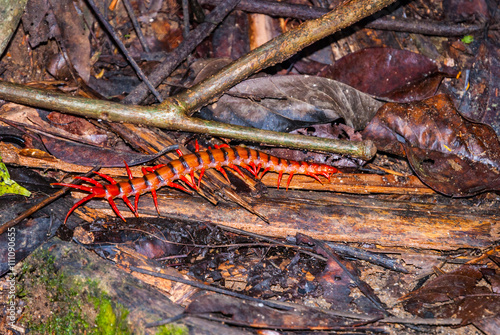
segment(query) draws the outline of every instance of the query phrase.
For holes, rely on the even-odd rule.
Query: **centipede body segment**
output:
[[[75,177],[92,185],[92,186],[57,183],[51,184],[69,187],[90,193],[90,194],[75,204],[69,211],[65,219],[65,223],[70,214],[83,203],[94,198],[103,198],[107,200],[117,215],[125,221],[125,219],[119,211],[114,201],[115,198],[121,198],[134,214],[138,216],[138,199],[141,194],[151,192],[156,208],[159,214],[156,190],[165,186],[177,188],[191,194],[191,191],[173,181],[181,180],[195,190],[200,187],[200,182],[206,169],[215,168],[229,180],[223,168],[227,166],[243,176],[242,172],[239,167],[246,169],[256,178],[260,178],[269,171],[273,171],[279,174],[278,179],[278,189],[281,181],[283,174],[289,174],[287,182],[287,189],[295,173],[310,176],[321,182],[318,176],[321,175],[330,180],[330,175],[339,172],[336,168],[328,165],[294,161],[280,158],[252,149],[240,146],[232,147],[225,145],[215,148],[184,155],[168,163],[142,169],[144,176],[133,178],[130,169],[126,165],[129,181],[117,182],[109,176],[98,172],[94,172],[110,183],[105,185],[93,179],[85,177]],[[129,200],[129,196],[135,196],[134,204]],[[199,173],[197,183],[195,179],[195,172]]]

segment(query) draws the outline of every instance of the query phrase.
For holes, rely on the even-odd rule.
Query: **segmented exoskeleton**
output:
[[[156,190],[164,186],[173,187],[191,193],[191,191],[173,181],[180,179],[195,190],[199,188],[201,180],[206,169],[215,168],[229,181],[228,177],[223,167],[230,167],[243,176],[242,172],[239,167],[245,168],[257,178],[261,178],[266,172],[271,171],[279,173],[278,180],[278,189],[284,173],[288,173],[287,190],[294,174],[301,174],[310,176],[321,182],[317,175],[321,175],[329,179],[331,174],[339,172],[336,168],[328,165],[293,161],[276,157],[256,150],[244,147],[231,147],[224,145],[216,148],[185,155],[178,151],[180,158],[168,163],[142,169],[144,176],[133,178],[129,168],[125,163],[129,179],[129,181],[117,182],[109,176],[98,172],[94,173],[111,183],[106,186],[93,179],[80,176],[75,177],[95,186],[87,186],[62,183],[51,184],[69,187],[91,193],[89,195],[76,203],[69,211],[65,219],[65,223],[70,215],[79,205],[93,198],[103,198],[107,200],[117,215],[125,221],[113,200],[120,197],[137,217],[137,211],[139,195],[151,191],[156,209],[159,213]],[[128,196],[135,196],[134,205],[129,201]],[[194,174],[199,171],[198,181],[196,184]]]

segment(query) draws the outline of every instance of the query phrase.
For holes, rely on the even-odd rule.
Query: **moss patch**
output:
[[[187,327],[183,325],[179,326],[179,325],[170,324],[168,325],[164,325],[159,327],[157,333],[156,331],[156,335],[185,335],[189,334],[189,331]]]
[[[33,333],[44,334],[92,334],[115,335],[130,334],[126,320],[128,312],[123,306],[116,304],[98,287],[98,283],[93,281],[81,281],[67,279],[63,272],[58,272],[54,265],[54,259],[46,249],[35,253],[26,261],[19,276],[18,281],[21,287],[19,298],[24,300],[27,306],[25,324]]]

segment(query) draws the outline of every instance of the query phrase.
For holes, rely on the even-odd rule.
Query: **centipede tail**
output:
[[[182,180],[191,188],[195,190],[199,188],[206,169],[214,168],[218,171],[229,181],[227,174],[224,169],[226,167],[234,170],[243,177],[245,177],[240,168],[247,169],[255,178],[260,179],[269,171],[278,172],[278,190],[280,186],[283,174],[289,174],[286,185],[287,191],[294,175],[299,174],[310,176],[322,183],[319,174],[330,180],[330,175],[339,172],[336,168],[328,165],[293,161],[280,158],[252,149],[244,147],[232,147],[224,145],[208,150],[185,155],[179,151],[180,158],[168,163],[155,166],[142,168],[143,176],[134,178],[127,164],[125,164],[128,177],[127,181],[118,182],[109,176],[98,172],[94,173],[110,183],[105,185],[93,179],[85,177],[75,177],[93,185],[89,186],[60,183],[55,183],[51,185],[67,186],[90,194],[75,204],[69,211],[66,217],[65,222],[73,211],[82,204],[94,198],[102,198],[107,200],[116,214],[125,221],[113,200],[120,197],[134,214],[138,216],[138,202],[140,194],[151,192],[156,209],[160,215],[157,199],[156,189],[166,186],[179,189],[188,193],[193,192],[173,181]],[[135,195],[134,204],[128,199]],[[195,179],[196,171],[199,175],[197,183]]]

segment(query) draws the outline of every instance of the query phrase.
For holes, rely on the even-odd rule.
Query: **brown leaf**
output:
[[[79,15],[76,8],[77,4],[70,0],[34,0],[28,2],[26,13],[23,18],[23,25],[25,29],[29,34],[29,42],[33,48],[51,38],[55,38],[60,43],[63,52],[67,53],[71,65],[85,82],[88,82],[90,77],[90,47],[89,32],[83,19],[83,15]],[[67,61],[62,61],[61,64],[68,66]],[[61,71],[56,66],[56,72]]]
[[[317,75],[337,80],[368,94],[398,102],[406,102],[424,99],[434,95],[443,77],[451,75],[455,75],[451,69],[446,69],[448,73],[440,71],[436,63],[432,60],[422,55],[408,51],[389,48],[368,48],[350,54],[338,60],[331,66],[326,67]]]
[[[494,131],[487,125],[470,121],[459,114],[448,96],[439,95],[423,101],[405,104],[389,103],[383,106],[372,121],[363,132],[363,137],[374,140],[379,150],[402,156],[406,154],[411,166],[422,181],[430,187],[437,191],[450,196],[470,196],[488,190],[496,190],[500,188],[500,143]]]
[[[459,110],[463,115],[476,121],[485,123],[493,127],[498,137],[500,137],[500,107],[500,97],[499,93],[500,89],[500,48],[495,44],[485,40],[478,48],[475,60],[471,67],[469,78],[470,82],[464,82],[464,85],[470,84],[470,88],[465,93],[461,99]],[[461,76],[467,78],[465,73]]]
[[[319,77],[294,75],[292,76],[278,76],[259,78],[247,80],[234,87],[226,94],[221,97],[218,102],[207,108],[202,109],[198,115],[205,119],[275,131],[288,131],[314,124],[330,122],[342,118],[348,126],[358,129],[364,128],[374,115],[382,103],[367,95],[339,82]]]
[[[492,292],[490,288],[482,285],[478,285],[479,280],[483,277],[480,268],[475,266],[465,265],[452,272],[441,275],[434,279],[427,282],[425,286],[412,292],[403,298],[404,302],[404,308],[411,313],[420,317],[449,318],[461,318],[463,325],[486,318],[488,318],[500,312],[500,296]]]

